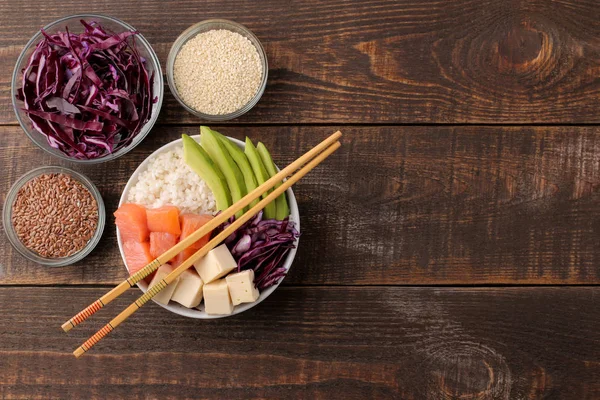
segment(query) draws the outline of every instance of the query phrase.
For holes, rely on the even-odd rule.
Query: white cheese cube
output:
[[[193,268],[186,270],[180,275],[178,284],[171,298],[171,300],[189,308],[193,308],[198,306],[202,300],[204,283],[200,277]]]
[[[253,283],[254,279],[254,272],[251,268],[240,272],[228,275],[225,279],[227,283],[230,295],[233,305],[237,305],[243,303],[248,303],[256,301],[260,294],[258,290]]]
[[[179,278],[178,278],[157,294],[152,298],[156,302],[165,305],[169,302],[179,282]],[[149,286],[149,289],[164,278],[171,273],[174,269],[171,265],[165,264],[160,267],[156,272]]]
[[[233,257],[224,243],[212,250],[204,257],[195,263],[194,266],[204,283],[207,284],[226,275],[231,271],[238,267]]]
[[[231,301],[227,284],[224,278],[204,285],[203,289],[205,308],[206,314],[231,314],[233,310],[233,305]]]

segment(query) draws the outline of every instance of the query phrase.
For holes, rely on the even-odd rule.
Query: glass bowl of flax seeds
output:
[[[104,228],[106,215],[103,200],[98,190],[92,182],[83,175],[67,168],[55,166],[34,169],[17,180],[8,192],[3,209],[3,219],[4,229],[11,244],[21,255],[32,261],[45,266],[66,266],[81,260],[91,252],[100,240]]]

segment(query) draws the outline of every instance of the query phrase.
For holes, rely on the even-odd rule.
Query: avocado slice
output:
[[[225,177],[231,196],[232,203],[235,203],[241,199],[247,194],[246,187],[242,173],[237,165],[215,133],[205,126],[201,126],[201,144],[215,164],[217,165]],[[247,209],[246,207],[236,213],[236,218],[240,218]]]
[[[269,176],[255,147],[251,141],[248,137],[246,137],[245,146],[245,153],[251,165],[257,180],[257,184],[261,185],[269,179]],[[270,219],[276,219],[277,211],[275,202],[271,202],[264,208],[264,212],[265,218]],[[268,191],[261,197],[265,198],[268,194],[272,192],[272,188]]]
[[[270,177],[274,176],[278,173],[277,168],[274,163],[270,154],[265,145],[261,142],[259,142],[256,147],[257,150],[261,158],[266,170]],[[289,216],[290,212],[287,201],[286,194],[285,192],[278,196],[275,200],[277,210],[276,215],[276,219],[282,220]],[[281,181],[274,186],[275,189],[281,186]]]
[[[231,206],[231,197],[226,180],[219,168],[213,163],[210,157],[200,145],[193,139],[184,133],[182,137],[184,153],[184,159],[187,165],[191,167],[207,184],[213,193],[218,210],[224,210]]]
[[[214,134],[216,134],[239,168],[242,173],[248,194],[258,187],[257,181],[251,166],[246,155],[245,155],[243,150],[225,136],[211,129]],[[249,208],[254,207],[259,201],[259,199],[255,199],[249,204]]]

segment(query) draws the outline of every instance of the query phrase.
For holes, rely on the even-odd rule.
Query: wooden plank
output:
[[[266,48],[270,69],[269,84],[262,100],[254,110],[233,122],[250,123],[292,123],[315,122],[350,123],[555,123],[598,123],[600,119],[598,65],[600,61],[600,13],[596,2],[567,0],[558,2],[531,0],[391,1],[376,0],[361,2],[340,0],[320,2],[306,0],[293,2],[265,1],[224,2],[215,0],[194,1],[186,0],[169,1],[168,11],[161,0],[138,2],[107,2],[103,0],[48,2],[9,0],[0,4],[0,123],[14,123],[15,119],[9,99],[11,73],[21,48],[40,27],[70,13],[95,12],[113,15],[130,23],[142,32],[154,46],[163,66],[172,43],[181,32],[192,24],[208,18],[228,18],[246,25],[256,33]],[[198,123],[167,92],[161,121],[171,123]]]
[[[414,399],[433,398],[538,399],[542,398],[591,399],[600,397],[600,310],[596,307],[600,294],[599,288],[501,288],[479,289],[371,287],[282,288],[253,310],[238,316],[219,320],[199,321],[172,315],[150,303],[78,361],[70,353],[112,315],[134,299],[135,291],[130,291],[112,307],[65,335],[59,328],[61,322],[102,293],[102,289],[66,288],[0,288],[0,333],[0,397],[5,399],[96,398],[156,398],[267,398],[362,399],[391,398]]]
[[[343,148],[299,183],[295,189],[301,212],[302,234],[298,256],[286,284],[553,284],[581,284],[600,283],[600,219],[599,215],[600,163],[600,128],[594,127],[343,127]],[[70,284],[117,283],[126,276],[117,249],[112,216],[126,180],[143,159],[154,150],[185,132],[192,134],[198,131],[197,127],[175,128],[157,128],[135,151],[109,164],[75,168],[86,173],[98,186],[105,199],[109,215],[106,231],[99,247],[85,260],[72,267],[49,269],[25,262],[8,244],[4,235],[0,235],[0,284]],[[247,136],[263,141],[271,150],[277,163],[285,166],[338,127],[293,127],[219,127],[223,133],[240,138]],[[0,170],[0,192],[4,196],[10,184],[27,171],[39,165],[60,164],[27,142],[17,126],[0,128]]]

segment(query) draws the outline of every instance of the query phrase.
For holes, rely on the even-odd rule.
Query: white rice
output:
[[[213,214],[216,210],[216,204],[212,192],[207,185],[185,162],[183,156],[183,147],[178,147],[174,150],[159,154],[150,159],[147,169],[139,174],[137,183],[131,188],[128,194],[128,202],[143,205],[150,208],[156,208],[168,205],[177,206],[182,213]]]

